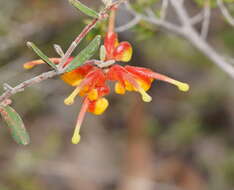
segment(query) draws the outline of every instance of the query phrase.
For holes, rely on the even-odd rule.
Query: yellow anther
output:
[[[103,98],[102,98],[98,100],[97,101],[95,105],[95,109],[94,109],[93,113],[97,115],[101,115],[107,108],[109,104],[107,99]]]
[[[70,105],[74,103],[74,100],[76,96],[77,96],[80,91],[80,89],[78,86],[71,94],[71,95],[64,100],[64,102],[66,105]]]
[[[121,84],[122,83],[117,82],[115,85],[115,92],[118,94],[123,94],[121,95],[125,94],[126,90],[125,89]]]
[[[145,102],[151,102],[152,101],[152,97],[148,95],[144,89],[142,88],[141,88],[138,90],[139,92],[142,96],[142,100]]]
[[[99,99],[98,98],[98,93],[97,89],[92,89],[88,94],[88,99],[92,101]]]

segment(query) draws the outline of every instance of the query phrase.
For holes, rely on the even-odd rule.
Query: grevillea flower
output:
[[[134,91],[139,92],[144,102],[149,102],[153,99],[147,92],[150,88],[153,81],[158,80],[164,81],[172,84],[178,87],[182,91],[189,91],[189,85],[178,81],[161,74],[159,74],[147,68],[131,66],[127,65],[123,67],[115,62],[130,62],[132,55],[132,45],[128,42],[121,42],[119,43],[117,34],[114,31],[114,26],[113,22],[114,14],[113,10],[110,19],[109,28],[104,40],[105,57],[104,58],[103,63],[95,64],[92,62],[88,62],[74,70],[61,75],[61,79],[68,84],[75,87],[74,91],[64,100],[65,105],[70,105],[74,103],[75,98],[79,95],[83,97],[84,99],[80,112],[78,116],[75,130],[71,141],[76,145],[80,140],[80,128],[86,112],[88,111],[96,115],[102,114],[107,108],[109,104],[105,96],[110,93],[110,88],[106,85],[107,81],[111,81],[115,82],[115,92],[118,94],[124,94],[128,91]],[[41,60],[36,60],[24,64],[24,68],[31,68],[39,64],[45,63]],[[60,62],[60,58],[51,58],[50,60],[56,64]],[[72,57],[67,61],[66,65],[70,63],[73,58]],[[112,64],[104,64],[109,62]]]

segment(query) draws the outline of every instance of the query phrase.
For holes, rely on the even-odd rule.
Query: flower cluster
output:
[[[75,87],[75,90],[63,101],[67,105],[73,104],[77,95],[81,95],[84,99],[80,113],[79,113],[76,126],[72,140],[75,145],[80,141],[80,134],[79,136],[80,128],[86,112],[88,111],[96,115],[102,114],[107,108],[109,104],[105,96],[110,93],[110,89],[107,85],[107,81],[111,81],[115,82],[115,92],[118,94],[124,94],[128,91],[134,91],[139,92],[142,97],[142,101],[149,102],[153,99],[147,92],[150,88],[153,81],[155,80],[159,80],[167,82],[177,86],[182,91],[189,91],[189,85],[157,73],[147,68],[125,65],[127,66],[121,66],[115,62],[130,62],[132,55],[132,45],[128,42],[119,42],[117,34],[110,27],[104,39],[104,46],[105,55],[102,62],[94,64],[91,62],[86,63],[74,70],[63,74],[60,78],[68,84]],[[24,64],[24,68],[31,68],[38,64],[42,64],[43,60],[37,60]],[[60,62],[60,58],[51,58],[51,61],[56,64]],[[73,58],[71,57],[66,64],[68,64]],[[109,62],[110,64],[104,64]]]

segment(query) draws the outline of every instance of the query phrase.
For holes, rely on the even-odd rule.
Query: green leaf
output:
[[[80,2],[81,1],[75,0],[69,0],[69,1],[74,7],[78,9],[85,14],[91,17],[95,18],[99,18],[99,14],[95,11],[91,9],[85,5]]]
[[[17,112],[11,107],[10,106],[2,107],[1,105],[0,110],[0,112],[2,116],[10,130],[13,138],[18,144],[26,145],[29,144],[30,140],[29,136],[26,130],[23,122],[21,118]]]
[[[75,69],[80,66],[92,57],[95,53],[99,47],[101,42],[101,36],[99,35],[97,35],[89,44],[86,48],[81,51],[69,64],[66,70],[66,72],[69,72]]]
[[[57,68],[55,64],[51,61],[49,59],[35,44],[31,42],[27,42],[27,46],[30,48],[32,48],[37,55],[49,65],[54,69],[57,70]]]

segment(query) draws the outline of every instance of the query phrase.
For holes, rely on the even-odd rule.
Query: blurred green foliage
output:
[[[217,0],[193,0],[194,1],[200,6],[203,6],[209,1],[210,5],[214,8],[217,7]],[[234,0],[223,0],[224,3],[230,3],[230,4],[234,2]]]

